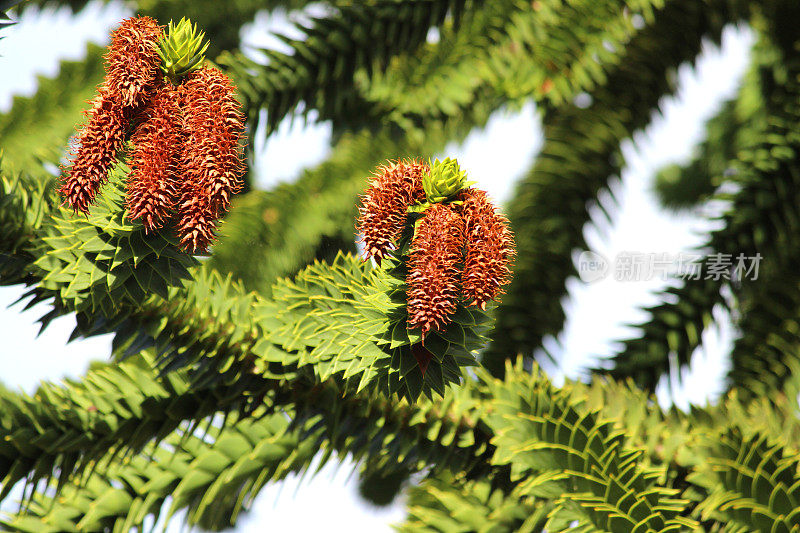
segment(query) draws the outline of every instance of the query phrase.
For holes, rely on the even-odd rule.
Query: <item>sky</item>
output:
[[[590,249],[610,259],[622,252],[678,254],[702,243],[712,226],[696,213],[669,213],[659,207],[651,188],[656,171],[669,163],[686,162],[702,137],[704,123],[725,99],[733,96],[745,67],[753,37],[746,28],[727,28],[721,47],[706,46],[695,70],[684,65],[678,73],[680,91],[675,97],[665,98],[650,127],[622,145],[627,164],[621,175],[613,180],[614,201],[607,194],[603,202],[612,204],[612,219],[608,222],[595,206],[584,233]],[[235,532],[259,532],[267,522],[276,530],[391,531],[390,524],[403,521],[403,501],[379,510],[358,499],[353,463],[347,460],[340,465],[331,462],[315,475],[295,476],[263,490],[251,512],[239,521]],[[640,307],[658,302],[655,292],[667,284],[657,277],[649,281],[618,281],[612,276],[589,283],[570,278],[564,303],[568,318],[563,333],[544,342],[547,349],[559,357],[560,366],[546,368],[556,382],[582,376],[590,360],[611,354],[619,340],[636,333],[628,325],[647,319]],[[35,91],[37,75],[55,76],[59,60],[81,58],[87,41],[107,44],[110,27],[130,13],[121,3],[92,4],[76,16],[65,10],[27,11],[19,24],[3,31],[7,38],[0,40],[0,113],[10,108],[13,95],[28,95]],[[44,304],[22,313],[19,305],[8,308],[23,293],[19,287],[0,287],[0,366],[4,385],[31,393],[39,382],[83,375],[92,360],[109,358],[110,335],[66,343],[75,321],[71,316],[56,319],[40,337],[36,320],[49,310]],[[517,112],[500,110],[483,129],[472,132],[463,143],[448,145],[440,156],[456,157],[471,178],[501,204],[511,196],[514,183],[522,177],[542,145],[542,127],[531,103]],[[294,179],[301,169],[323,161],[330,150],[331,124],[286,120],[269,139],[258,139],[254,165],[259,188]],[[708,332],[680,389],[674,391],[677,405],[686,409],[690,401],[699,405],[714,399],[721,389],[725,356],[736,333],[725,316],[719,315],[720,325]],[[291,32],[286,15],[261,13],[242,30],[244,48],[283,46],[269,31]],[[668,404],[668,391],[662,382],[657,392],[662,405]]]

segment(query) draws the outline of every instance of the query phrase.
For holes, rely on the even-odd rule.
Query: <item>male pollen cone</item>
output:
[[[231,196],[240,190],[242,185],[240,177],[245,170],[239,143],[244,127],[244,119],[235,96],[235,87],[227,76],[215,68],[201,68],[188,75],[180,87],[182,108],[184,113],[184,149],[183,156],[185,177],[180,189],[178,232],[183,248],[192,251],[205,250],[209,242],[213,239],[216,220],[229,208]]]
[[[471,188],[461,192],[459,198],[463,203],[459,208],[465,221],[466,239],[466,248],[464,266],[461,281],[463,295],[467,300],[471,300],[470,304],[485,309],[486,303],[503,293],[501,286],[510,282],[511,272],[509,266],[515,255],[515,245],[508,221],[503,215],[497,212],[487,197],[485,191]]]
[[[64,169],[64,176],[60,192],[69,206],[76,212],[87,213],[101,185],[106,181],[108,172],[115,162],[117,153],[125,139],[131,118],[135,113],[135,107],[145,102],[158,77],[159,58],[157,41],[164,34],[156,22],[150,17],[128,18],[112,34],[112,38],[106,58],[106,77],[92,103],[92,108],[85,113],[88,117],[86,124],[78,131],[76,148],[71,153],[69,167]]]
[[[89,117],[87,123],[77,132],[77,145],[72,151],[68,167],[64,169],[64,176],[60,192],[66,203],[76,212],[87,213],[101,185],[106,181],[108,172],[116,160],[116,154],[125,140],[128,114],[111,100],[105,87],[101,86],[98,94],[93,101],[92,108],[84,113]]]
[[[105,85],[108,89],[110,98],[119,105],[127,107],[138,106],[146,101],[149,93],[154,88],[158,78],[160,61],[158,41],[163,37],[163,32],[156,21],[149,17],[137,17],[124,20],[121,24],[111,35],[111,42],[106,56],[106,72]]]
[[[422,185],[422,176],[429,171],[427,165],[414,159],[391,162],[378,168],[375,179],[371,184],[362,198],[362,203],[359,209],[358,233],[362,235],[361,239],[364,244],[367,257],[373,257],[379,265],[388,251],[398,240],[402,234],[407,218],[407,208],[418,201],[424,201],[425,195]]]
[[[176,178],[180,161],[182,141],[181,122],[181,110],[178,104],[178,91],[167,81],[158,88],[152,100],[139,116],[141,121],[132,136],[133,148],[131,159],[132,170],[128,178],[126,204],[133,220],[141,218],[146,232],[160,228],[170,216],[176,202],[177,192]]]
[[[440,332],[451,320],[451,315],[455,312],[459,291],[458,280],[465,235],[464,219],[448,205],[436,202],[427,209],[417,228],[412,244],[412,251],[409,263],[410,268],[407,278],[408,292],[408,329],[420,328],[423,338],[432,328]]]

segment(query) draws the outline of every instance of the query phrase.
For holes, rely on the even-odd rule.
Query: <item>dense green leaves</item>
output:
[[[409,495],[408,509],[409,517],[399,530],[407,533],[429,531],[450,532],[454,531],[499,532],[512,531],[535,532],[541,531],[544,526],[551,507],[546,501],[537,501],[533,498],[515,493],[508,495],[484,481],[463,482],[459,483],[452,475],[442,475],[424,481],[420,486],[411,488]]]
[[[696,511],[704,518],[712,516],[721,521],[729,524],[727,530],[740,532],[757,530],[786,533],[800,529],[800,486],[797,482],[798,462],[792,453],[787,454],[782,446],[771,443],[766,436],[743,436],[740,431],[732,431],[707,444],[715,450],[715,456],[697,472],[689,477],[689,481],[704,487],[711,494],[697,505]]]
[[[556,499],[557,510],[550,513],[546,530],[562,531],[572,521],[580,521],[575,531],[588,531],[587,524],[604,531],[679,531],[695,524],[679,517],[685,503],[677,498],[678,490],[660,485],[657,479],[660,473],[642,465],[643,451],[625,445],[624,432],[615,429],[613,420],[605,420],[594,412],[578,409],[576,400],[569,398],[564,391],[555,391],[535,370],[530,377],[506,375],[506,382],[491,388],[496,401],[488,422],[495,436],[492,442],[497,448],[493,463],[510,465],[512,480],[520,482],[521,494]]]
[[[63,482],[74,472],[83,469],[104,457],[108,460],[121,449],[138,451],[155,438],[161,440],[186,420],[198,420],[215,412],[221,404],[241,409],[248,399],[241,391],[248,386],[245,382],[212,390],[191,389],[185,375],[175,373],[158,380],[152,368],[152,355],[145,355],[118,365],[103,366],[90,371],[81,382],[69,381],[63,384],[42,384],[31,398],[4,390],[0,391],[0,462],[0,499],[5,498],[16,482],[25,479],[30,483],[53,476]]]
[[[287,474],[305,467],[317,451],[311,438],[301,439],[301,432],[290,428],[285,413],[279,413],[250,419],[227,419],[222,427],[208,426],[203,432],[179,431],[154,449],[130,459],[116,459],[92,473],[84,481],[77,479],[61,487],[61,497],[55,500],[39,492],[23,512],[6,520],[4,526],[14,531],[41,532],[96,531],[106,528],[115,531],[128,531],[133,527],[141,528],[146,520],[170,515],[179,510],[188,509],[187,522],[213,530],[220,530],[234,523],[240,511],[249,507],[258,491],[268,482],[281,479]]]
[[[42,241],[41,255],[34,265],[41,270],[39,288],[57,295],[59,303],[74,311],[111,316],[123,305],[137,304],[153,293],[167,299],[169,287],[180,286],[182,281],[190,278],[188,268],[196,264],[194,259],[177,249],[177,239],[162,232],[148,234],[142,225],[128,220],[124,205],[124,191],[121,186],[122,177],[127,169],[123,167],[112,171],[113,178],[106,184],[88,216],[77,215],[64,208],[48,222]]]
[[[467,8],[473,8],[482,4],[480,0],[381,0],[357,5],[344,4],[336,8],[334,16],[314,18],[308,26],[297,26],[305,35],[304,39],[283,39],[295,52],[290,55],[263,49],[268,61],[266,65],[260,65],[240,54],[220,56],[219,62],[226,66],[237,82],[251,123],[255,127],[259,121],[260,109],[266,109],[267,130],[273,130],[283,118],[304,101],[307,110],[316,107],[323,115],[338,114],[353,96],[352,86],[354,73],[359,69],[385,68],[390,58],[400,52],[412,51],[425,41],[429,28],[442,25],[450,11],[457,16]]]

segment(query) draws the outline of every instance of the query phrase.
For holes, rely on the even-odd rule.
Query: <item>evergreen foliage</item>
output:
[[[296,114],[332,122],[335,139],[328,160],[267,191],[252,187],[235,196],[208,257],[198,259],[181,251],[171,230],[148,231],[124,209],[125,161],[116,166],[88,215],[77,216],[61,205],[53,175],[102,72],[102,49],[90,45],[83,61],[67,61],[29,97],[17,97],[0,119],[0,285],[23,286],[25,306],[44,303],[43,329],[57,316],[75,315],[74,338],[113,333],[111,361],[95,364],[82,378],[41,384],[31,396],[0,387],[0,501],[22,486],[20,509],[0,519],[4,530],[33,532],[141,530],[184,509],[187,523],[213,531],[233,527],[264,486],[322,463],[352,457],[359,463],[363,495],[382,506],[406,490],[408,515],[400,531],[527,531],[531,532],[800,531],[800,406],[800,278],[797,273],[800,194],[800,8],[794,0],[378,0],[327,3],[297,25],[302,38],[282,38],[289,51],[265,50],[259,62],[239,50],[239,30],[260,10],[303,9],[305,0],[176,1],[140,0],[130,5],[165,24],[189,16],[212,43],[206,54],[236,82],[252,140]],[[719,43],[724,27],[746,23],[758,38],[738,93],[707,123],[705,137],[688,163],[661,170],[653,185],[664,207],[706,213],[711,205],[723,206],[700,254],[762,255],[759,279],[692,279],[667,289],[622,348],[584,383],[567,381],[557,387],[539,367],[532,354],[563,328],[566,282],[576,274],[573,253],[586,248],[584,229],[601,197],[625,166],[619,147],[654,120],[663,98],[676,92],[675,70],[696,60],[705,42]],[[357,256],[355,221],[358,201],[375,167],[389,159],[434,156],[483,125],[494,111],[534,101],[544,125],[545,143],[506,207],[518,245],[513,281],[499,305],[484,312],[460,303],[449,327],[424,338],[434,357],[423,372],[413,350],[423,339],[407,327],[406,244],[414,237],[410,228],[382,268]],[[652,393],[660,379],[689,364],[720,309],[728,310],[738,329],[723,397],[704,407],[662,409]],[[84,8],[85,0],[29,0],[16,10],[26,17],[32,4]],[[0,38],[10,4],[0,2]],[[443,185],[428,195],[449,196]]]

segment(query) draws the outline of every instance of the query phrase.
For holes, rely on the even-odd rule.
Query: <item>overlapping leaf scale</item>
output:
[[[2,154],[0,154],[0,284],[9,285],[27,282],[29,275],[30,265],[35,259],[32,248],[32,237],[36,229],[40,227],[55,203],[53,192],[53,180],[44,180],[29,177],[21,173],[9,173],[3,166]]]
[[[461,387],[451,389],[445,397],[434,401],[423,399],[413,404],[387,397],[383,393],[366,390],[358,394],[352,393],[344,394],[333,383],[305,390],[295,390],[287,395],[278,395],[275,401],[282,403],[291,400],[295,408],[295,422],[313,421],[309,431],[321,431],[319,442],[342,453],[350,453],[355,460],[364,460],[366,470],[396,472],[399,468],[412,472],[449,470],[453,472],[465,472],[469,477],[485,475],[492,471],[488,462],[492,452],[486,427],[482,420],[489,405],[481,401],[482,388],[476,381],[467,379]]]
[[[289,10],[301,8],[312,2],[308,0],[232,0],[222,3],[215,0],[136,0],[137,14],[150,16],[165,25],[171,20],[179,20],[183,17],[187,17],[197,24],[206,34],[210,42],[208,57],[212,58],[222,51],[237,48],[240,44],[240,30],[243,25],[252,21],[259,10],[285,9]],[[25,12],[29,7],[66,6],[76,13],[85,8],[90,0],[26,0],[21,6],[21,13],[27,16]]]
[[[4,157],[4,166],[10,171],[22,171],[34,176],[49,176],[51,172],[44,167],[44,163],[57,166],[64,155],[68,139],[75,131],[76,125],[84,122],[82,112],[87,106],[103,76],[102,47],[90,43],[87,49],[85,58],[77,61],[61,61],[57,75],[51,78],[38,76],[37,91],[31,96],[15,96],[9,110],[0,115],[0,136]]]
[[[0,395],[0,481],[2,488],[0,499],[6,497],[15,483],[23,479],[28,483],[36,483],[39,479],[55,477],[62,481],[115,450],[138,451],[154,439],[159,440],[171,433],[183,420],[197,420],[215,413],[222,404],[231,409],[243,408],[249,399],[243,392],[251,384],[239,383],[211,390],[192,389],[184,373],[172,373],[159,379],[152,369],[150,356],[112,365],[104,365],[89,372],[81,382],[68,380],[61,384],[43,383],[31,397],[2,390]]]
[[[256,128],[261,110],[265,108],[267,131],[273,130],[287,114],[293,111],[301,102],[305,102],[305,111],[315,108],[324,116],[339,115],[346,103],[354,97],[353,76],[357,69],[385,68],[390,58],[397,54],[412,51],[425,41],[429,28],[442,25],[450,12],[457,19],[464,11],[483,5],[481,0],[381,0],[360,4],[344,4],[335,8],[332,16],[315,18],[307,25],[296,25],[307,36],[303,39],[282,39],[294,50],[291,55],[263,49],[267,59],[267,65],[261,65],[240,54],[222,54],[218,60],[235,80],[243,99],[250,123]]]
[[[261,488],[269,482],[282,479],[289,473],[307,468],[317,449],[312,439],[300,440],[300,431],[291,429],[285,412],[244,419],[228,418],[222,427],[212,426],[202,434],[177,431],[153,450],[123,460],[115,459],[108,465],[62,486],[59,498],[52,498],[42,491],[37,492],[20,513],[6,517],[2,524],[10,531],[38,533],[104,530],[126,532],[162,517],[168,521],[176,511],[187,510],[186,523],[213,530],[221,530],[234,524],[240,512],[249,508]]]
[[[649,21],[655,10],[664,6],[660,0],[626,2],[622,9],[618,0],[564,3],[553,1],[538,2],[532,10],[530,3],[517,0],[501,0],[490,4],[464,18],[458,26],[443,26],[437,43],[424,45],[417,54],[396,57],[385,72],[375,72],[369,79],[357,77],[368,112],[356,114],[355,121],[367,119],[395,123],[409,135],[417,135],[419,127],[432,119],[446,121],[456,118],[472,107],[490,102],[521,103],[532,98],[559,104],[603,80],[606,72],[619,58],[615,49],[623,47],[636,31],[633,21],[637,15]],[[334,117],[338,123],[352,124],[351,117]]]
[[[532,533],[542,531],[547,519],[547,514],[552,506],[545,501],[538,501],[529,496],[514,494],[508,495],[485,481],[476,481],[464,482],[451,474],[443,473],[408,489],[407,519],[397,530],[404,533],[423,532],[463,532],[472,531],[480,533],[521,532]]]
[[[796,103],[800,93],[800,85],[793,81],[776,85],[776,79],[793,80],[800,70],[800,63],[789,55],[785,56],[770,42],[763,39],[754,52],[763,93],[765,116],[756,119],[751,125],[755,129],[741,134],[754,143],[740,150],[732,164],[738,170],[731,179],[739,188],[733,195],[721,191],[719,198],[729,200],[730,205],[721,219],[722,228],[712,233],[704,249],[708,253],[701,261],[705,268],[714,261],[713,253],[729,254],[732,266],[737,266],[739,257],[746,258],[745,270],[753,264],[748,258],[760,257],[757,271],[740,271],[741,280],[734,280],[732,269],[716,280],[704,271],[704,279],[690,280],[682,287],[665,291],[668,302],[650,309],[651,321],[641,325],[641,336],[626,342],[622,351],[614,357],[615,366],[609,373],[617,377],[632,376],[641,387],[654,388],[662,372],[669,371],[669,355],[674,353],[680,365],[688,364],[692,354],[699,345],[702,331],[711,321],[713,307],[731,305],[723,296],[728,289],[734,296],[753,297],[752,303],[743,302],[744,309],[757,303],[759,289],[750,285],[781,284],[792,294],[798,290],[791,277],[795,269],[797,253],[793,241],[800,225],[800,213],[797,206],[800,189],[795,153],[800,147],[796,133],[800,118]],[[751,363],[734,362],[735,367],[743,369],[746,365],[765,366],[753,361],[749,351],[736,350],[737,356]],[[771,375],[785,375],[785,369],[776,368]]]
[[[678,531],[696,524],[680,515],[687,502],[678,498],[678,490],[660,484],[661,469],[646,467],[642,462],[644,450],[626,446],[624,432],[615,428],[613,420],[603,420],[593,411],[584,409],[566,393],[554,389],[536,367],[530,375],[519,372],[512,373],[508,368],[505,382],[489,382],[488,387],[494,398],[492,410],[487,415],[486,420],[494,435],[492,442],[497,448],[492,461],[494,465],[510,465],[512,481],[518,481],[522,492],[533,496],[554,498],[556,507],[551,513],[546,529],[559,531],[574,520],[580,521],[575,531],[589,531],[592,527],[605,531]]]
[[[404,319],[398,320],[397,315],[404,313],[405,291],[397,288],[398,283],[383,270],[372,267],[356,256],[340,254],[331,264],[314,263],[291,280],[280,281],[274,286],[272,299],[255,308],[254,313],[263,335],[252,348],[257,357],[255,372],[269,374],[269,364],[276,363],[289,368],[309,367],[319,382],[335,376],[341,379],[346,390],[352,387],[357,392],[369,386],[390,394],[398,394],[413,401],[421,394],[431,397],[433,392],[444,396],[446,385],[460,381],[462,367],[474,364],[474,353],[480,346],[482,322],[466,309],[461,310],[462,316],[444,334],[426,339],[427,346],[441,357],[432,361],[423,378],[415,359],[411,354],[410,345],[420,340],[409,336]]]
[[[79,216],[62,207],[45,226],[41,242],[42,249],[35,265],[41,272],[40,289],[57,294],[60,303],[73,311],[112,316],[124,305],[136,305],[153,293],[166,298],[169,287],[179,286],[190,277],[188,268],[196,264],[195,259],[177,250],[177,239],[164,232],[146,233],[143,226],[129,221],[123,208],[124,200],[121,178],[125,171],[123,167],[115,170],[112,178],[103,188],[101,195],[88,216]]]
[[[706,444],[713,450],[710,458],[689,477],[689,481],[709,491],[709,495],[695,508],[701,519],[712,517],[729,524],[728,531],[763,531],[786,533],[800,531],[800,486],[796,453],[785,449],[763,435],[747,435],[733,428],[724,435],[715,438]]]
[[[654,14],[652,22],[634,35],[625,45],[615,68],[609,69],[604,82],[589,93],[589,107],[581,107],[576,103],[562,105],[545,116],[545,143],[530,172],[518,185],[507,209],[516,237],[518,253],[512,283],[498,310],[493,342],[482,361],[499,376],[503,371],[505,358],[515,358],[517,353],[532,354],[546,335],[556,335],[564,323],[564,314],[560,303],[566,293],[566,279],[576,273],[572,258],[573,250],[587,248],[583,234],[584,227],[590,217],[587,207],[621,170],[623,162],[620,152],[620,143],[648,124],[660,100],[675,89],[673,73],[682,63],[695,60],[704,38],[719,40],[724,24],[742,17],[742,10],[732,1],[714,1],[711,6],[689,0],[677,0],[669,2]]]
[[[170,288],[167,299],[154,295],[143,301],[137,309],[130,309],[111,320],[89,318],[83,323],[79,314],[76,335],[85,335],[114,332],[113,350],[116,357],[122,359],[152,345],[158,355],[158,364],[164,374],[180,368],[192,368],[192,383],[198,387],[222,383],[233,383],[253,377],[251,349],[258,335],[258,329],[253,317],[253,309],[259,300],[255,293],[245,291],[242,285],[204,265],[191,270],[193,281],[184,288]],[[277,377],[290,377],[292,372],[279,369]],[[276,376],[263,376],[270,379]]]
[[[737,170],[731,164],[740,150],[755,145],[753,134],[759,130],[752,125],[764,119],[763,99],[758,81],[758,72],[752,69],[746,74],[736,97],[723,103],[715,115],[706,122],[704,139],[695,150],[692,160],[683,165],[670,165],[660,170],[655,179],[655,190],[662,206],[676,210],[693,208],[710,199],[715,189]]]
[[[379,367],[386,367],[388,356],[378,344],[388,325],[387,315],[392,306],[386,293],[388,286],[378,271],[362,267],[362,261],[356,257],[341,255],[330,266],[319,263],[312,264],[292,280],[279,280],[273,288],[273,299],[258,307],[256,318],[265,334],[254,346],[255,353],[264,353],[264,362],[278,362],[285,366],[301,366],[312,365],[314,373],[321,382],[339,373],[346,381],[357,377],[361,384],[358,389],[374,379]],[[287,353],[276,353],[278,360],[271,359],[271,345],[280,345]]]

